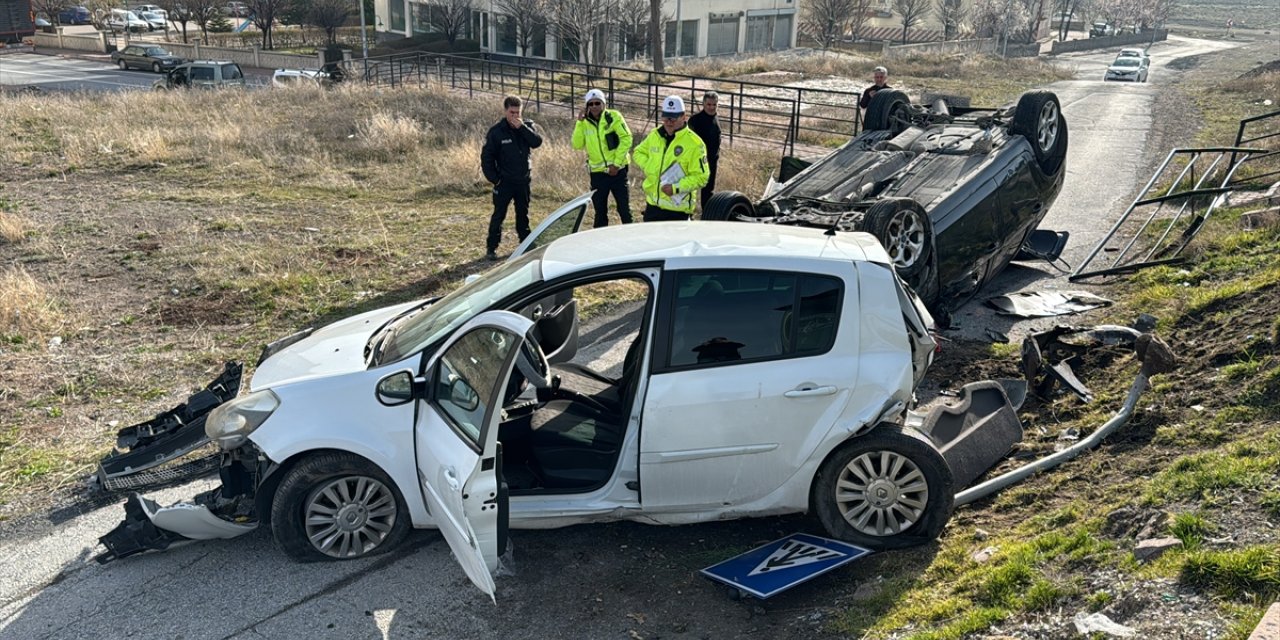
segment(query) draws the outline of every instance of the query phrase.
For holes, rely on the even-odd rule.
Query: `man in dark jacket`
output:
[[[886,68],[882,66],[878,66],[873,71],[873,85],[863,91],[859,101],[859,107],[864,110],[868,108],[872,99],[877,92],[881,90],[891,88],[887,83],[887,77],[888,73]]]
[[[522,120],[522,100],[516,96],[507,96],[504,100],[505,117],[488,131],[481,153],[482,170],[486,179],[494,185],[493,194],[494,211],[491,216],[487,240],[487,260],[498,260],[496,251],[501,239],[502,226],[510,203],[514,200],[516,213],[516,232],[522,242],[530,233],[528,213],[530,198],[531,166],[531,150],[542,145],[542,137],[536,130],[533,122]]]
[[[717,116],[718,94],[713,91],[708,91],[703,94],[703,109],[689,119],[688,126],[705,144],[709,169],[709,177],[706,186],[701,189],[700,196],[701,205],[704,210],[708,200],[714,192],[716,180],[721,138],[721,132]]]

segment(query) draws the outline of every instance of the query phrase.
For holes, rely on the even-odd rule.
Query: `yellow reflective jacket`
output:
[[[625,168],[630,164],[630,153],[633,137],[620,111],[604,109],[598,122],[587,117],[577,121],[571,139],[572,148],[580,150],[584,148],[587,152],[589,171],[594,172],[607,172],[609,164],[616,166],[620,169]]]
[[[635,149],[633,154],[636,164],[645,174],[643,188],[647,203],[669,211],[693,214],[699,190],[705,186],[709,179],[705,145],[701,139],[686,126],[676,131],[672,137],[668,139],[662,126],[658,124]],[[679,164],[684,174],[674,185],[673,197],[661,192],[661,177],[675,164]]]

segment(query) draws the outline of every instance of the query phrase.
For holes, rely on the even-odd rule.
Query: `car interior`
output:
[[[531,334],[546,357],[549,369],[541,372],[537,354],[522,352],[506,392],[498,438],[502,445],[503,474],[512,495],[588,492],[606,484],[616,467],[639,381],[653,289],[635,275],[571,286],[516,310],[536,322]]]

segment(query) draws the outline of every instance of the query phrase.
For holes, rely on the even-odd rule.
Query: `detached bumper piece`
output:
[[[236,538],[257,528],[258,523],[251,518],[252,497],[235,500],[222,499],[220,488],[200,495],[192,503],[179,503],[165,508],[137,493],[132,493],[125,503],[126,518],[114,529],[98,539],[107,551],[94,557],[99,564],[151,550],[164,550],[176,543],[195,540]],[[215,514],[215,510],[229,515],[223,517]]]
[[[955,487],[967,487],[1007,455],[1023,437],[1023,429],[1016,411],[1026,397],[1027,387],[1025,382],[1018,380],[989,380],[968,384],[961,389],[958,402],[954,405],[935,407],[925,418],[921,430],[931,437],[952,470]]]
[[[227,362],[223,372],[203,390],[189,397],[186,402],[146,422],[123,428],[118,433],[116,449],[101,461],[93,482],[103,490],[114,491],[155,486],[204,475],[219,468],[219,458],[217,453],[181,464],[159,467],[208,444],[204,429],[205,417],[216,407],[238,395],[243,369],[242,362]]]

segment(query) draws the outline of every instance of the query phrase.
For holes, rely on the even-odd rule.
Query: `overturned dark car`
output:
[[[701,218],[817,227],[840,231],[867,231],[877,237],[889,253],[899,274],[939,316],[961,305],[1016,258],[1056,260],[1066,241],[1066,233],[1042,232],[1032,235],[1062,188],[1068,140],[1067,127],[1057,96],[1049,91],[1027,91],[1015,104],[997,109],[950,108],[943,99],[928,107],[911,104],[906,95],[896,90],[878,91],[867,110],[864,131],[837,150],[795,173],[796,160],[784,159],[781,184],[771,184],[762,200],[755,202],[738,192],[717,192],[708,201]]]

